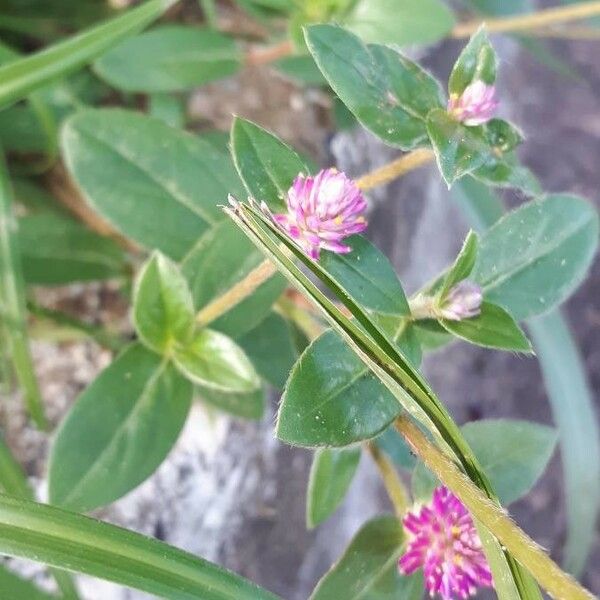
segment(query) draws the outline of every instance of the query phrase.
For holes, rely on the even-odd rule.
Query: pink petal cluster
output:
[[[431,597],[438,593],[443,600],[465,599],[475,594],[478,587],[492,587],[493,583],[490,569],[483,551],[479,537],[471,517],[459,499],[444,486],[435,489],[431,502],[406,515],[403,521],[404,526],[409,535],[409,543],[406,553],[399,559],[399,568],[402,574],[408,575],[423,567],[425,585]]]
[[[287,232],[304,250],[313,259],[319,259],[321,249],[329,250],[338,253],[348,253],[352,249],[341,242],[347,236],[363,232],[368,225],[364,215],[367,205],[363,195],[355,183],[343,173],[331,168],[320,171],[315,177],[300,174],[295,180],[287,195],[287,214],[273,214],[274,221]]]
[[[451,288],[446,299],[439,311],[441,317],[450,320],[461,320],[475,317],[479,315],[481,311],[481,306],[483,299],[483,295],[481,287],[477,284],[468,280],[463,280]]]
[[[485,84],[482,80],[477,80],[466,87],[462,94],[459,96],[455,94],[451,95],[448,104],[448,110],[450,114],[463,123],[468,126],[474,126],[484,124],[494,116],[499,104],[495,96],[496,92],[495,86]]]

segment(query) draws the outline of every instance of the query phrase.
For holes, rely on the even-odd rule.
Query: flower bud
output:
[[[468,126],[474,126],[483,124],[490,120],[494,115],[499,104],[495,97],[495,86],[485,84],[482,80],[477,80],[466,87],[460,96],[456,94],[451,95],[448,104],[448,112],[458,120]]]
[[[483,297],[481,287],[475,283],[467,280],[463,280],[451,288],[451,289],[439,310],[439,317],[450,320],[462,320],[478,316],[480,314]]]

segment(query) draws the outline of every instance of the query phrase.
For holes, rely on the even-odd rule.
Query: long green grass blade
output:
[[[178,0],[149,0],[144,4],[125,13],[86,30],[74,36],[24,58],[12,61],[0,68],[0,109],[25,98],[29,93],[42,86],[68,74],[94,59],[121,39],[138,32],[158,17]]]
[[[16,236],[17,224],[12,205],[12,191],[3,156],[0,149],[0,321],[2,321],[5,338],[3,342],[6,346],[19,382],[22,387],[29,413],[40,428],[46,427],[41,397],[34,371],[27,338],[26,327],[24,288],[20,260],[18,253]]]
[[[0,433],[0,489],[14,497],[29,500],[33,500],[34,496],[33,492],[21,467],[15,459],[6,443]],[[56,569],[51,569],[52,574],[60,589],[64,600],[79,600],[77,590],[70,574],[64,571]],[[4,589],[0,580],[0,591]],[[23,589],[26,589],[26,584],[23,584]],[[14,585],[19,587],[18,582]]]
[[[42,562],[63,569],[83,573],[147,592],[171,600],[279,600],[276,596],[241,577],[209,562],[161,542],[97,520],[53,507],[0,495],[0,553]]]
[[[240,203],[230,214],[238,225],[277,266],[291,283],[315,303],[323,312],[335,331],[340,335],[398,399],[404,408],[433,434],[444,449],[459,462],[472,480],[497,504],[497,499],[486,476],[453,420],[423,378],[345,289],[317,262],[311,261],[284,235],[257,210]],[[482,538],[502,598],[518,598],[527,599],[540,598],[539,589],[532,582],[530,575],[507,553],[503,553],[495,539],[490,534],[483,534]],[[348,319],[332,301],[326,297],[294,261],[299,262],[331,290],[350,312],[356,321]]]

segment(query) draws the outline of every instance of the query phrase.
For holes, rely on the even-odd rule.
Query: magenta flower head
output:
[[[459,499],[444,486],[435,488],[431,502],[412,512],[408,512],[402,522],[409,536],[408,549],[399,561],[399,571],[406,576],[423,567],[425,585],[431,597],[438,593],[445,600],[465,599],[475,594],[478,587],[493,587],[493,582],[491,572],[482,548],[481,542],[471,516]]]
[[[329,250],[338,253],[348,253],[352,249],[341,242],[347,236],[363,232],[368,225],[364,215],[367,205],[363,195],[357,185],[343,173],[331,168],[320,171],[315,177],[299,174],[287,194],[287,213],[272,215],[275,222],[304,249],[308,256],[315,260],[319,258],[321,249]]]
[[[485,84],[482,80],[477,80],[466,87],[460,96],[456,94],[451,94],[448,104],[448,112],[458,120],[468,126],[474,126],[483,124],[489,121],[495,113],[499,104],[495,96],[496,91],[495,86]]]
[[[439,310],[439,317],[450,320],[462,320],[478,316],[481,311],[481,306],[483,299],[483,295],[481,287],[475,283],[468,280],[463,280],[453,286],[447,296]]]

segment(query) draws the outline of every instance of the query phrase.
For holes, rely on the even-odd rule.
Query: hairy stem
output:
[[[488,32],[521,32],[588,18],[600,14],[600,1],[593,2],[582,2],[567,6],[544,9],[530,14],[484,20]],[[455,38],[462,38],[469,37],[478,30],[482,23],[481,19],[475,20],[456,25],[451,34]]]
[[[400,177],[413,170],[434,160],[435,156],[432,150],[428,148],[420,148],[402,156],[395,160],[363,176],[356,180],[357,186],[363,190],[368,190],[378,186],[386,184]]]
[[[212,301],[199,311],[196,316],[196,320],[199,325],[205,326],[214,321],[237,305],[242,301],[253,293],[257,288],[271,277],[277,270],[273,263],[268,260],[264,260],[243,279],[234,285],[221,296]]]
[[[409,495],[394,466],[373,441],[366,443],[367,450],[374,461],[380,473],[384,486],[398,518],[402,519],[408,509],[410,502]]]
[[[398,431],[406,440],[415,453],[438,478],[445,485],[456,494],[475,519],[482,523],[512,555],[517,560],[524,566],[544,589],[554,598],[560,600],[593,600],[594,596],[584,588],[573,578],[561,570],[559,566],[528,536],[516,524],[503,510],[492,502],[459,468],[456,464],[422,433],[420,429],[405,415],[397,419],[395,424]]]

